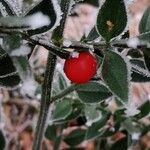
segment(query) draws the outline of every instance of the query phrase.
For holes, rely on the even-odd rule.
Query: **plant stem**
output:
[[[16,31],[9,31],[0,29],[0,33],[8,35],[19,34],[21,35],[23,39],[29,42],[30,44],[42,46],[45,48],[51,53],[58,56],[63,59],[66,59],[70,56],[70,52],[65,50],[66,49],[63,49],[55,45],[49,41],[44,40],[46,39],[41,39],[38,37],[33,38],[28,36],[28,35],[22,32]]]
[[[76,84],[72,84],[72,85],[62,91],[57,95],[56,95],[50,99],[53,101],[57,101],[56,100],[61,98],[70,93],[74,91],[77,86]]]
[[[48,56],[46,70],[44,79],[44,83],[42,87],[42,99],[41,103],[40,112],[38,120],[36,129],[34,142],[33,145],[33,150],[39,150],[41,145],[42,140],[45,129],[45,126],[48,113],[50,105],[53,101],[51,99],[51,91],[53,76],[56,63],[56,56],[52,54],[51,55],[50,51]],[[66,0],[62,0],[64,1],[61,1],[61,9],[63,13],[62,18],[60,22],[60,26],[55,29],[53,33],[52,37],[54,40],[57,39],[57,33],[59,33],[59,39],[63,38],[63,33],[66,20],[67,17],[70,4],[70,1]],[[41,43],[38,40],[39,44]],[[58,55],[58,54],[59,53],[55,54]],[[52,48],[53,50],[53,47]],[[60,51],[60,48],[59,49]]]
[[[50,53],[49,53],[47,61],[46,71],[45,73],[44,82],[42,86],[42,95],[40,111],[38,120],[36,129],[35,134],[35,136],[33,144],[33,150],[39,150],[40,148],[40,147],[42,140],[45,129],[45,126],[48,113],[50,104],[53,102],[51,100],[50,102],[51,96],[51,89],[53,77],[55,67],[56,63],[56,56]]]
[[[67,59],[70,55],[70,52],[63,49],[59,47],[54,45],[51,43],[41,39],[29,38],[30,37],[26,38],[26,40],[36,45],[38,45],[42,46],[48,50],[53,54],[58,56],[63,59]]]

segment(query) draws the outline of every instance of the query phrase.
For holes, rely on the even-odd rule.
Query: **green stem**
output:
[[[59,99],[72,92],[76,89],[77,85],[76,84],[72,84],[72,85],[62,91],[57,95],[56,95],[50,99],[52,99],[52,101],[57,101],[55,100]]]
[[[45,128],[46,121],[49,109],[49,107],[52,102],[51,100],[50,102],[51,96],[51,89],[53,77],[55,67],[56,63],[56,56],[51,54],[52,53],[49,53],[47,61],[47,65],[44,79],[44,82],[42,86],[42,95],[40,111],[38,120],[36,129],[35,134],[35,136],[33,144],[33,150],[39,150],[40,148],[40,147],[42,140]]]

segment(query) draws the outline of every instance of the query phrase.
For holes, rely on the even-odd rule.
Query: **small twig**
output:
[[[114,47],[120,48],[124,48],[137,49],[148,49],[149,51],[150,48],[147,47],[147,44],[141,43],[138,44],[135,48],[131,47],[129,47],[126,40],[122,40],[118,41],[115,41],[110,44]]]
[[[0,33],[11,35],[14,34],[21,34],[22,38],[31,43],[35,45],[39,45],[42,46],[48,50],[53,54],[59,56],[61,58],[65,59],[69,57],[70,56],[70,52],[58,47],[59,46],[56,46],[50,42],[48,41],[44,41],[46,40],[41,38],[41,39],[38,37],[34,37],[36,38],[31,37],[24,33],[23,32],[15,31],[1,30],[0,28]]]
[[[51,100],[52,101],[54,102],[55,101],[58,99],[59,99],[72,92],[76,89],[77,85],[78,84],[73,84],[71,85],[67,88],[62,91],[58,94],[52,97]]]
[[[66,59],[70,56],[70,52],[58,47],[59,46],[56,46],[49,42],[42,39],[36,38],[38,39],[34,38],[30,38],[29,37],[25,38],[26,40],[36,45],[38,45],[42,46],[48,50],[50,50],[48,51],[55,55],[59,56],[61,58]]]

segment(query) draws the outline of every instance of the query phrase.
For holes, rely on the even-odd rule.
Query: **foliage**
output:
[[[119,149],[121,145],[125,150],[136,143],[143,134],[147,126],[139,121],[143,118],[149,115],[150,105],[149,101],[137,107],[131,103],[131,82],[150,82],[150,46],[150,6],[145,12],[141,20],[139,27],[140,35],[136,37],[123,39],[123,35],[127,29],[128,24],[127,3],[123,0],[107,0],[99,7],[98,2],[94,3],[99,9],[96,24],[87,37],[83,37],[82,41],[77,45],[71,41],[72,45],[67,46],[63,45],[63,32],[66,19],[73,5],[77,5],[79,1],[75,1],[72,5],[72,1],[61,0],[61,2],[56,2],[56,0],[43,0],[37,3],[28,11],[24,12],[18,7],[17,3],[13,5],[6,0],[0,1],[0,17],[0,87],[20,89],[22,95],[27,96],[31,98],[35,98],[37,90],[42,95],[39,119],[40,124],[37,124],[35,139],[35,143],[32,149],[39,149],[36,143],[40,144],[44,133],[47,139],[52,140],[56,143],[58,150],[61,139],[73,148],[85,140],[89,140],[94,139],[98,141],[112,137],[116,132],[121,132],[125,137],[112,144],[108,145],[110,150]],[[54,71],[56,60],[56,56],[66,60],[71,54],[68,49],[74,47],[74,51],[78,52],[84,49],[88,50],[96,55],[98,63],[97,72],[95,76],[88,82],[84,84],[73,84],[68,81],[63,73],[59,71],[57,75],[58,80],[52,84]],[[29,60],[34,48],[38,45],[45,47],[49,52],[48,60],[44,78],[44,83],[38,82],[29,62]],[[65,136],[62,132],[58,132],[60,128],[63,131],[71,120],[76,120],[81,117],[86,118],[83,129],[77,129]],[[118,106],[114,113],[108,108],[109,100],[113,101]],[[0,135],[1,140],[0,149],[4,148],[6,143],[2,131]],[[98,38],[102,39],[98,43],[94,40]],[[136,58],[138,52],[143,54]],[[128,54],[123,52],[128,48]],[[55,106],[52,111],[49,106]],[[47,34],[52,33],[51,39]],[[90,0],[85,2],[93,3]],[[42,23],[38,20],[43,19]],[[42,129],[46,128],[45,133]],[[52,115],[48,116],[49,112]],[[135,134],[138,135],[135,139]]]

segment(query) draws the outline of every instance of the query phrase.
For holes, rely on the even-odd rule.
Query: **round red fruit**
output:
[[[85,51],[87,52],[79,52],[79,55],[76,57],[71,56],[70,58],[66,59],[64,66],[64,71],[69,80],[75,83],[81,84],[79,83],[85,83],[89,81],[96,73],[97,64],[96,57],[89,52]]]

